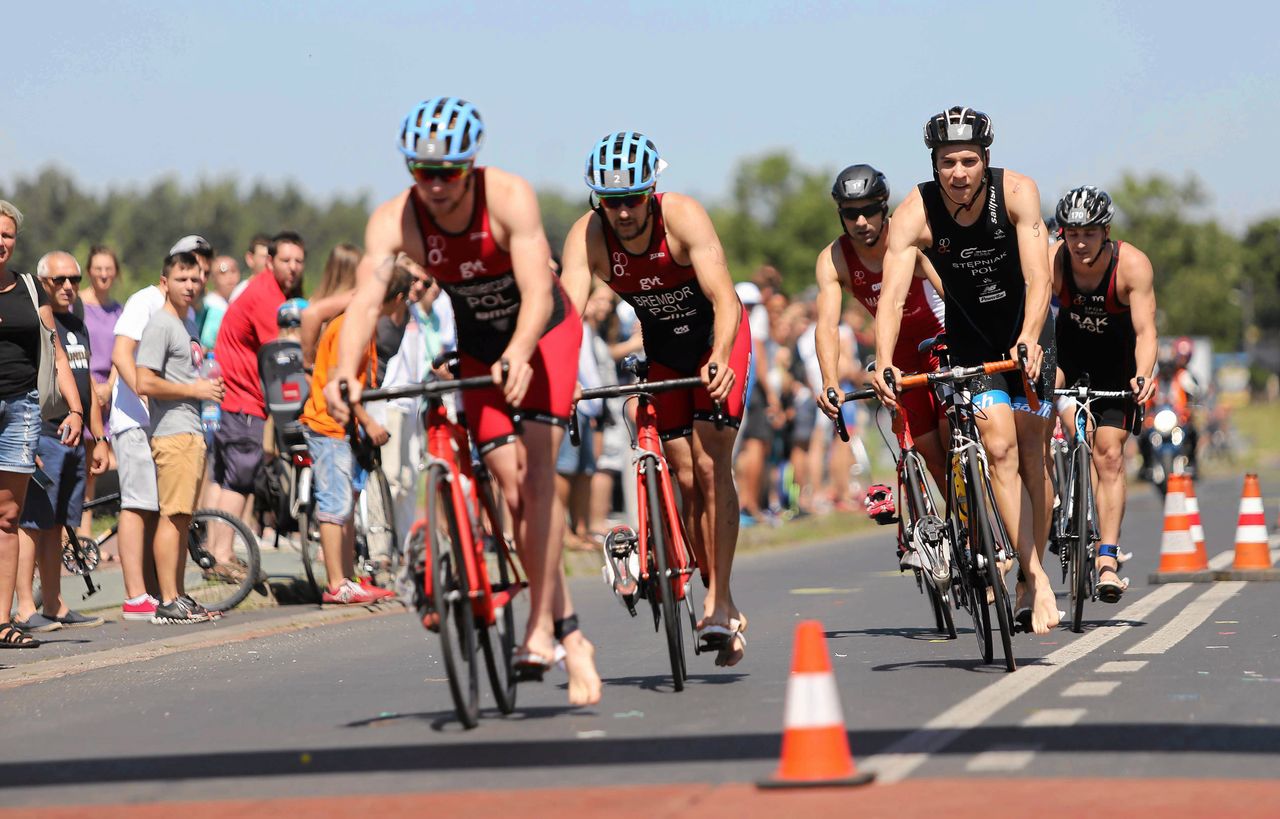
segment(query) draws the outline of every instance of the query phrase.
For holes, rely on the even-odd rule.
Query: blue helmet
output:
[[[282,303],[277,311],[277,323],[279,328],[283,329],[300,327],[302,312],[308,307],[308,300],[301,298],[293,298]]]
[[[456,97],[435,97],[418,104],[403,119],[398,148],[409,161],[462,162],[471,160],[479,150],[485,128],[480,114],[473,104]]]
[[[618,131],[605,136],[594,146],[587,158],[584,177],[588,187],[598,194],[611,194],[636,192],[655,187],[658,174],[666,167],[652,141],[644,135],[634,131]]]

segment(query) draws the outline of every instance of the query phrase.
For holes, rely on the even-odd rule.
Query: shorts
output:
[[[556,472],[562,476],[585,475],[593,475],[597,470],[595,451],[595,435],[596,429],[592,419],[579,414],[578,423],[581,438],[579,446],[575,447],[567,434],[562,440],[556,463]]]
[[[577,363],[583,334],[582,320],[567,301],[564,319],[541,338],[529,363],[533,370],[532,379],[520,408],[523,422],[535,421],[567,428],[577,379]],[[471,436],[481,454],[515,441],[515,433],[510,414],[499,387],[467,390],[461,393],[462,406]],[[461,379],[487,375],[493,366],[462,351],[459,356]]]
[[[764,395],[764,390],[755,385],[750,391],[741,428],[741,435],[743,439],[769,441],[773,435],[773,430],[768,417],[768,407],[767,400]]]
[[[1125,430],[1130,434],[1137,434],[1141,429],[1144,417],[1144,408],[1138,405],[1131,398],[1096,398],[1089,404],[1096,425]],[[1130,385],[1124,378],[1118,381],[1110,379],[1095,381],[1091,379],[1090,386],[1094,389],[1102,391],[1130,390]],[[1064,367],[1065,384],[1069,385],[1074,384],[1082,373],[1078,372],[1067,372]],[[1074,410],[1077,403],[1073,397],[1063,397],[1058,399],[1059,409],[1065,404]]]
[[[159,512],[159,504],[156,471],[148,432],[140,427],[135,427],[113,435],[113,447],[116,454],[122,509],[144,512]]]
[[[928,386],[902,392],[899,397],[899,402],[905,413],[909,428],[913,435],[924,435],[937,429],[939,424],[940,409],[934,389]],[[898,344],[893,357],[893,363],[903,374],[923,373],[936,371],[940,366],[937,356],[932,353],[922,353],[918,351],[918,342],[912,339],[909,343]]]
[[[21,510],[20,527],[31,530],[50,530],[65,526],[79,527],[85,491],[86,465],[83,446],[67,447],[57,437],[40,434],[37,450],[45,473],[52,481],[46,490],[33,480],[28,483],[26,498]]]
[[[791,430],[791,439],[792,446],[799,445],[807,446],[812,438],[818,416],[821,412],[813,396],[806,396],[803,400],[799,401],[796,406],[794,420]]]
[[[219,428],[214,435],[212,459],[212,480],[221,487],[243,495],[252,495],[256,474],[262,466],[264,454],[265,419],[243,413],[223,413]]]
[[[1054,393],[1057,371],[1057,350],[1053,324],[1046,320],[1039,339],[1043,352],[1039,378],[1032,387],[1040,402],[1039,412],[1033,412],[1026,397],[1022,373],[1018,370],[981,376],[971,382],[971,392],[974,397],[974,403],[979,409],[998,404],[1009,404],[1014,411],[1030,413],[1048,419],[1052,417],[1054,409]]]
[[[42,420],[39,405],[39,394],[35,389],[27,392],[0,399],[0,471],[21,474],[33,474],[35,467],[35,458],[39,443]]]
[[[353,510],[355,465],[352,451],[348,441],[318,434],[306,427],[305,434],[312,460],[313,487],[316,521],[336,525],[345,525],[351,518]]]
[[[202,433],[179,433],[151,438],[151,446],[156,472],[156,480],[160,513],[167,517],[193,514],[199,487],[204,474],[206,449]]]
[[[712,422],[714,411],[712,401],[705,388],[658,393],[653,396],[653,404],[657,417],[660,436],[663,441],[692,435],[694,420]],[[735,373],[735,381],[722,407],[726,427],[739,428],[743,417],[745,394],[751,362],[752,342],[746,311],[743,307],[740,324],[731,352],[728,366]],[[650,359],[647,380],[655,381],[696,376],[712,355],[709,348],[699,359],[698,368],[692,372],[680,371]]]

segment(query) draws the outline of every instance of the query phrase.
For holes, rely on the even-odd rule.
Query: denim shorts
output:
[[[83,446],[67,447],[56,437],[42,434],[39,439],[38,453],[43,465],[42,469],[51,481],[47,490],[33,480],[29,482],[26,497],[20,515],[20,528],[32,530],[50,530],[67,525],[76,527],[80,525],[85,490],[86,466]]]
[[[304,427],[308,447],[313,460],[313,488],[316,520],[323,523],[343,525],[352,517],[353,501],[355,464],[350,445],[345,439],[337,439],[315,433]]]
[[[595,428],[591,418],[579,413],[578,422],[581,439],[580,446],[574,447],[567,433],[563,436],[556,463],[556,472],[562,476],[584,475],[593,475],[597,469],[594,447],[595,439]]]
[[[0,471],[22,474],[32,474],[35,469],[35,459],[40,438],[41,420],[38,391],[34,390],[28,392],[0,398]]]

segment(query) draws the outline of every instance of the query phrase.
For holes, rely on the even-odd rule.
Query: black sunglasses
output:
[[[423,163],[409,163],[408,167],[412,176],[417,182],[428,183],[438,181],[447,183],[462,179],[471,169],[471,164],[447,166]]]
[[[636,208],[644,204],[651,195],[652,191],[612,195],[599,195],[600,204],[607,209],[616,209],[624,207],[630,209]]]
[[[78,286],[82,280],[82,275],[75,275],[73,276],[63,276],[49,277],[48,281],[52,282],[55,287],[60,287],[69,282]]]
[[[839,210],[841,217],[849,221],[855,221],[861,216],[869,219],[883,211],[885,207],[883,204],[877,203],[858,208],[852,206],[842,207]]]

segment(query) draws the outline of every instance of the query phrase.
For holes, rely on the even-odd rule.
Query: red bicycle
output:
[[[396,584],[403,600],[411,604],[425,628],[439,634],[443,660],[456,713],[466,728],[477,727],[479,715],[479,668],[476,649],[482,653],[496,704],[503,715],[515,711],[517,681],[513,669],[516,600],[527,583],[514,556],[513,530],[509,523],[506,504],[489,472],[472,447],[461,410],[452,421],[442,397],[452,391],[494,387],[491,377],[484,376],[366,391],[360,399],[365,402],[420,396],[427,398],[423,416],[426,435],[426,514],[413,525],[404,545],[404,568]],[[519,431],[519,416],[513,413],[513,421]]]
[[[648,364],[632,355],[624,359],[623,369],[637,377],[636,383],[583,390],[578,400],[624,397],[637,399],[635,427],[630,430],[637,494],[638,530],[622,525],[608,533],[604,545],[606,578],[634,618],[637,599],[647,599],[651,607],[655,631],[664,627],[675,692],[683,690],[687,676],[682,632],[676,611],[683,602],[693,634],[694,655],[702,653],[696,635],[696,619],[690,578],[699,567],[685,530],[667,461],[664,457],[652,395],[660,392],[706,388],[700,376],[647,382]],[[576,406],[569,429],[570,440],[575,446],[580,445]],[[716,424],[723,425],[723,418],[717,411]]]

